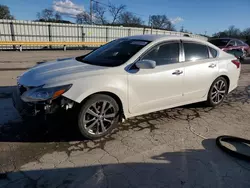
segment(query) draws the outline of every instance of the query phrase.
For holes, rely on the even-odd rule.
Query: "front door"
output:
[[[171,41],[173,42],[162,43],[151,48],[148,52],[144,54],[141,60],[148,59],[156,61],[156,67],[153,69],[142,69],[134,71],[129,72],[128,80],[128,84],[129,110],[131,114],[137,115],[149,112],[160,110],[177,103],[178,105],[182,100],[182,91],[184,71],[182,63],[179,62],[180,50],[180,43],[177,41]],[[134,65],[133,67],[137,69]]]

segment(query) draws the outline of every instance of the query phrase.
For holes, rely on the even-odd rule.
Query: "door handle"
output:
[[[179,75],[183,73],[183,71],[179,70],[174,71],[172,74],[175,75]]]
[[[215,68],[216,66],[217,65],[213,63],[208,66],[210,68]]]

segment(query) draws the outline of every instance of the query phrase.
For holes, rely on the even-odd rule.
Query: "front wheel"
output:
[[[208,105],[213,107],[218,105],[222,103],[228,92],[228,84],[226,79],[222,77],[220,77],[215,80],[210,88],[208,95],[207,102]]]
[[[80,131],[84,137],[88,138],[89,139],[97,139],[102,137],[110,133],[117,125],[119,120],[120,112],[119,106],[114,98],[111,97],[107,95],[100,94],[96,94],[96,95],[91,96],[83,105],[79,113],[78,120],[78,124]]]

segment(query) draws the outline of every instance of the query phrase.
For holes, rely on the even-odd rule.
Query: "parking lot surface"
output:
[[[223,104],[215,108],[206,107],[203,103],[189,105],[148,114],[130,119],[121,124],[112,134],[102,139],[93,141],[84,140],[79,133],[74,120],[66,115],[51,117],[48,122],[36,121],[23,122],[13,107],[11,100],[11,93],[16,83],[15,78],[29,67],[33,66],[40,62],[65,57],[70,57],[81,55],[86,51],[53,52],[0,52],[0,178],[0,187],[6,188],[13,187],[53,187],[57,188],[68,187],[106,187],[110,188],[125,187],[213,187],[250,187],[250,163],[232,157],[222,152],[215,144],[215,137],[222,135],[231,135],[250,139],[250,60],[245,61],[243,65],[238,88],[229,95]],[[246,146],[239,145],[232,143],[230,147],[236,150],[248,150]]]

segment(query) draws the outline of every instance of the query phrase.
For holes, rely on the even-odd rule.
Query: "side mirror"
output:
[[[154,69],[156,66],[156,62],[152,60],[150,60],[144,59],[146,60],[141,60],[137,62],[136,63],[137,68],[142,69]]]
[[[233,45],[232,44],[228,44],[227,47],[233,47]]]

